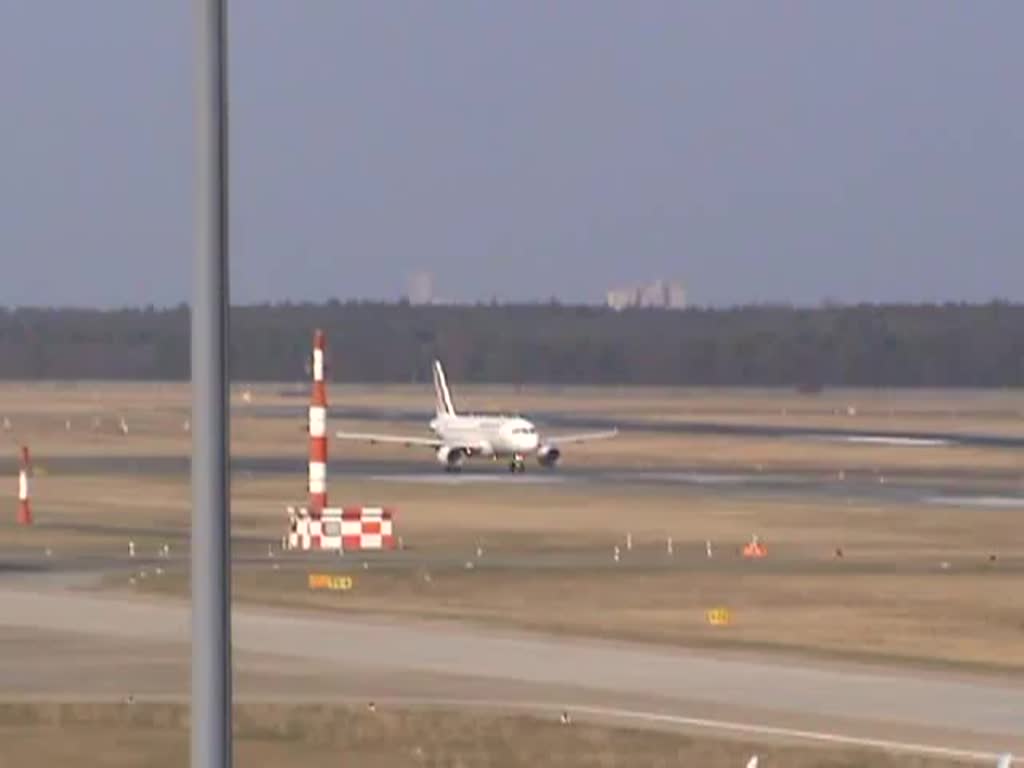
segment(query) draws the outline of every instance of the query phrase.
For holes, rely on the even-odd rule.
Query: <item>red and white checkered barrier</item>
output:
[[[389,508],[372,507],[323,508],[315,514],[305,507],[288,507],[289,525],[288,548],[294,550],[387,550],[395,548],[395,541],[393,514]]]

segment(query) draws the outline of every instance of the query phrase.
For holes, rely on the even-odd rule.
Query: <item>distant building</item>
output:
[[[636,306],[636,293],[635,289],[629,288],[618,288],[607,291],[606,298],[606,305],[616,311],[620,311],[632,306]]]
[[[409,281],[407,298],[410,304],[431,304],[435,301],[433,275],[429,272],[417,272],[410,276]]]
[[[668,309],[684,309],[686,305],[686,293],[684,285],[679,281],[671,281],[659,279],[650,283],[613,288],[606,293],[606,306],[618,311],[634,307],[644,307]]]

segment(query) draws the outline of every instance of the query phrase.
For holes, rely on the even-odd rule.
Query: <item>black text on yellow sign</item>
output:
[[[706,617],[709,624],[713,626],[728,626],[731,622],[731,615],[728,609],[724,608],[714,608],[706,612]]]
[[[311,573],[308,577],[308,585],[310,589],[317,590],[344,591],[349,591],[353,589],[354,585],[354,579],[350,576],[346,575]]]

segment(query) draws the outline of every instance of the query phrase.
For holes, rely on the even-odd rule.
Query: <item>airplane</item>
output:
[[[618,433],[617,429],[598,432],[542,438],[533,422],[519,416],[457,414],[441,361],[435,360],[433,364],[433,378],[436,402],[436,415],[428,424],[434,437],[408,437],[395,435],[341,432],[336,433],[337,439],[367,442],[371,444],[386,443],[434,449],[438,462],[449,472],[459,471],[466,459],[481,457],[495,460],[508,459],[510,473],[525,473],[526,455],[534,453],[541,467],[553,468],[562,456],[562,447],[568,444],[613,437]]]

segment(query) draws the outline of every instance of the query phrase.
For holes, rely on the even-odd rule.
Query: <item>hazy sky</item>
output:
[[[759,301],[1024,299],[1024,44],[1024,4],[1018,1],[668,2],[607,0],[483,2],[368,0],[232,0],[231,5],[233,300],[399,297],[412,271],[429,269],[446,298],[600,300],[610,284],[661,276],[682,278],[701,305]],[[0,4],[0,304],[166,305],[187,299],[192,248],[192,30],[189,0],[3,0]]]

